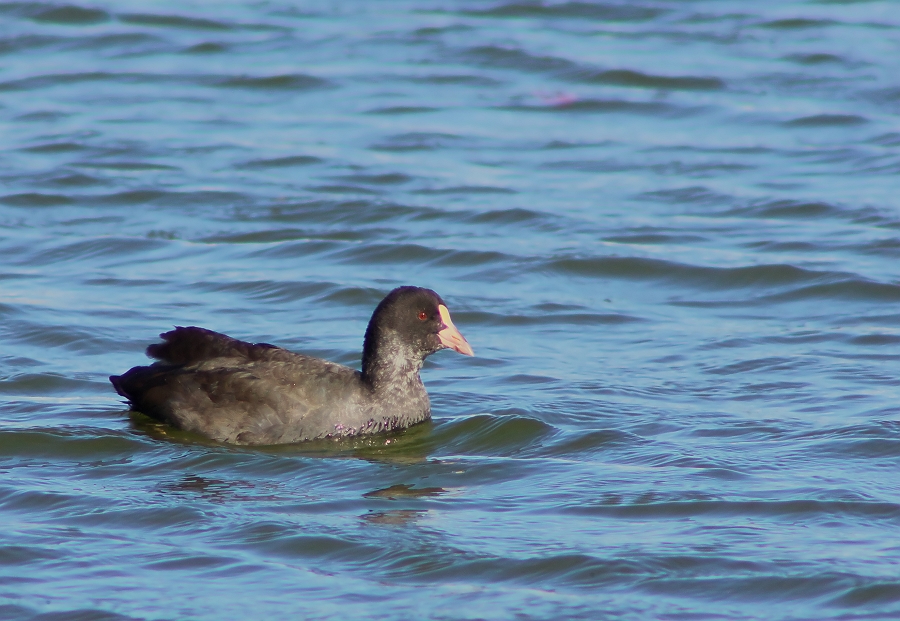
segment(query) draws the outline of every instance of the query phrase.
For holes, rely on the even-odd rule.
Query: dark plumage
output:
[[[179,327],[161,335],[163,342],[148,346],[146,354],[158,360],[150,366],[136,366],[123,375],[109,377],[117,392],[128,400],[133,409],[187,431],[199,433],[217,441],[241,444],[282,444],[322,438],[369,434],[405,427],[430,418],[430,400],[418,374],[427,356],[446,347],[471,356],[473,350],[453,325],[444,302],[434,291],[415,287],[400,287],[390,292],[375,309],[365,334],[361,372],[344,366],[263,343],[252,344],[198,327]]]

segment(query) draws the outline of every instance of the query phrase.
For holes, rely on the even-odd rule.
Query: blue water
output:
[[[900,15],[896,2],[573,1],[565,2],[100,2],[90,4],[0,3],[0,618],[54,620],[197,619],[900,619],[900,276],[900,206]],[[357,366],[366,321],[383,294],[401,283],[432,287],[443,296],[477,358],[437,353],[422,372],[433,404],[433,421],[392,436],[256,449],[217,445],[129,414],[105,378],[146,361],[142,350],[172,325],[197,325]]]

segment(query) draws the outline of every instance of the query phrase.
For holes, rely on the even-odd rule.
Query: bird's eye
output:
[[[424,311],[419,311],[418,315],[418,319],[423,321],[427,319],[427,313]]]

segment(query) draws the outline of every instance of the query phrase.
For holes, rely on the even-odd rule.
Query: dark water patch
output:
[[[760,23],[759,27],[776,30],[795,30],[817,28],[821,28],[835,25],[839,23],[832,20],[827,20],[800,18],[787,18],[785,19],[774,20]]]
[[[511,313],[494,313],[482,311],[459,311],[453,314],[457,316],[467,324],[516,327],[521,326],[543,326],[566,325],[588,326],[593,325],[618,325],[644,321],[644,319],[630,315],[617,313],[601,313],[561,311],[550,312],[534,315],[527,315]]]
[[[756,166],[745,164],[729,163],[725,162],[717,163],[686,163],[678,161],[673,161],[669,163],[649,165],[649,170],[662,175],[680,175],[709,176],[709,173],[720,172],[734,173],[754,169]]]
[[[792,182],[787,183],[779,182],[764,182],[756,183],[756,186],[768,190],[777,190],[781,191],[786,190],[801,190],[807,188],[809,184]]]
[[[576,73],[582,68],[574,62],[561,58],[549,56],[535,56],[519,49],[489,45],[470,48],[462,53],[463,58],[486,66],[519,70],[533,72],[571,72]]]
[[[361,230],[354,228],[324,231],[318,230],[304,230],[293,228],[281,228],[273,230],[266,230],[247,233],[224,233],[201,238],[195,241],[212,244],[269,244],[302,240],[331,242],[340,241],[351,241],[355,242],[366,241],[374,235],[389,232],[382,229],[371,229]]]
[[[71,5],[65,5],[44,10],[32,15],[31,19],[37,22],[76,26],[85,25],[92,25],[108,21],[110,18],[109,14],[102,10],[98,9],[87,8]]]
[[[370,174],[372,175],[363,174],[341,175],[334,178],[355,183],[361,183],[375,185],[395,185],[408,183],[414,179],[410,176],[402,173],[387,173],[383,174]]]
[[[570,82],[662,90],[678,90],[691,91],[720,90],[726,87],[722,78],[703,76],[667,76],[650,74],[627,69],[602,70],[579,64],[569,60],[553,56],[536,56],[519,49],[494,46],[480,46],[466,50],[462,57],[484,66],[525,71],[533,73],[548,73]],[[555,105],[560,106],[570,105],[579,103],[566,96],[558,96]]]
[[[76,494],[66,494],[57,492],[29,489],[18,491],[7,488],[0,488],[0,510],[26,513],[30,511],[39,511],[46,514],[68,507],[75,508],[82,504],[82,499]]]
[[[13,367],[18,369],[31,368],[41,366],[42,363],[34,359],[18,356],[2,355],[0,358],[0,362],[8,367]],[[7,313],[5,308],[0,308],[0,314],[6,315],[11,313]]]
[[[34,616],[27,618],[31,621],[141,621],[141,617],[134,617],[97,608],[75,608],[77,609],[39,613],[33,613]]]
[[[515,374],[517,375],[508,376],[505,380],[511,384],[533,385],[554,384],[558,383],[558,379],[549,377],[530,374]]]
[[[633,234],[603,237],[603,241],[616,243],[642,245],[689,244],[707,242],[707,238],[695,235],[688,235],[656,233],[637,233]]]
[[[148,190],[133,190],[104,195],[99,195],[79,198],[81,202],[89,202],[94,205],[113,206],[152,204],[163,206],[228,206],[243,205],[249,202],[248,197],[235,192],[211,191],[180,192],[146,189]]]
[[[512,256],[504,253],[493,251],[459,250],[444,251],[443,256],[436,258],[434,262],[435,265],[449,267],[464,267],[493,265],[501,263],[507,263],[515,260]]]
[[[97,331],[80,329],[70,326],[56,326],[43,323],[39,325],[15,323],[7,326],[9,333],[7,337],[10,341],[37,347],[41,349],[52,348],[63,348],[67,350],[84,354],[99,354],[110,350],[116,343],[108,337],[97,333]]]
[[[896,421],[880,421],[876,420],[871,423],[807,431],[793,435],[792,441],[814,447],[817,454],[834,459],[873,459],[880,460],[900,457],[900,430]],[[871,500],[871,498],[859,497],[858,500]]]
[[[810,97],[828,90],[846,89],[845,80],[838,75],[821,72],[807,71],[793,72],[784,71],[780,72],[772,72],[758,75],[754,79],[767,86],[781,91],[785,94],[791,94]],[[769,117],[751,113],[744,118],[748,121],[753,121],[764,123]],[[845,105],[838,101],[833,101],[826,105],[833,106],[840,106]]]
[[[203,18],[143,13],[126,13],[117,15],[119,20],[125,23],[146,26],[200,30],[216,30],[220,31],[231,30],[235,27],[225,22]]]
[[[203,291],[235,293],[252,299],[283,302],[290,302],[317,298],[334,291],[335,285],[331,283],[315,282],[283,282],[268,280],[256,280],[258,281],[218,282],[199,282],[192,285]]]
[[[84,284],[92,285],[107,286],[117,288],[125,287],[144,288],[150,288],[168,284],[169,281],[157,279],[134,279],[112,278],[89,278],[84,280]]]
[[[541,456],[555,457],[566,456],[571,456],[575,458],[597,454],[607,450],[623,448],[632,448],[646,443],[641,437],[618,429],[605,429],[579,433],[567,433],[558,440],[550,444],[540,451]]]
[[[580,588],[596,588],[631,582],[637,576],[647,572],[639,562],[629,559],[601,559],[585,554],[552,554],[525,558],[487,558],[473,559],[460,556],[453,562],[437,564],[425,557],[410,567],[404,567],[400,575],[432,580],[474,580],[492,583],[506,583],[547,588],[552,585]]]
[[[333,304],[358,307],[367,309],[371,309],[379,303],[388,290],[366,287],[352,286],[330,283],[330,288],[322,292],[319,297],[318,302],[329,307]]]
[[[865,313],[842,316],[833,318],[827,325],[832,328],[836,327],[853,326],[860,326],[864,329],[870,329],[872,325],[886,326],[900,326],[900,313],[882,313],[869,311]]]
[[[65,555],[61,550],[52,550],[45,547],[17,545],[5,545],[0,548],[0,566],[6,566],[13,565],[22,567],[31,564],[39,564],[44,562],[58,559]],[[2,616],[2,609],[0,609],[0,618],[7,618]]]
[[[296,229],[279,229],[275,230],[257,231],[249,233],[225,233],[201,238],[196,240],[203,243],[216,244],[224,243],[227,244],[255,244],[257,243],[266,244],[314,238],[319,236],[311,235],[307,231]]]
[[[66,113],[55,111],[47,111],[41,111],[33,112],[21,115],[15,118],[16,121],[35,122],[54,122],[70,116]]]
[[[326,184],[328,185],[308,186],[304,188],[312,192],[331,194],[352,194],[375,195],[382,193],[381,190],[347,184]]]
[[[0,197],[0,203],[15,207],[51,207],[71,204],[72,201],[70,197],[64,195],[37,193],[24,193],[7,195]]]
[[[411,132],[391,136],[370,147],[374,150],[387,151],[427,151],[458,147],[464,142],[463,137],[451,134],[427,132]]]
[[[105,72],[95,71],[91,72],[48,74],[0,82],[0,92],[7,91],[34,90],[44,88],[90,82],[97,82],[116,81],[124,78],[125,74],[116,74]],[[135,74],[131,76],[132,79],[141,74]]]
[[[665,13],[666,9],[646,5],[603,3],[593,3],[574,1],[553,4],[526,1],[501,4],[491,8],[462,11],[461,14],[479,17],[508,18],[534,18],[587,19],[601,21],[624,22],[637,22],[651,20]]]
[[[75,526],[81,525],[93,528],[141,530],[150,533],[157,531],[170,533],[180,531],[196,532],[197,526],[208,519],[208,514],[199,508],[192,506],[167,506],[156,503],[148,503],[142,506],[122,508],[116,507],[106,508],[101,512],[89,510],[88,511],[68,512],[65,521]]]
[[[642,586],[649,594],[669,594],[681,597],[703,598],[708,597],[709,593],[716,593],[717,601],[754,602],[764,598],[768,603],[783,602],[787,607],[799,601],[820,599],[841,591],[855,581],[853,575],[834,572],[822,573],[815,575],[784,575],[783,571],[775,570],[761,575],[725,576],[693,576],[682,578],[660,577],[645,581]]]
[[[201,555],[193,551],[189,553],[177,556],[171,556],[163,560],[158,560],[145,564],[144,567],[149,570],[167,572],[178,571],[202,573],[214,569],[231,566],[239,560],[234,557],[219,555]]]
[[[20,150],[27,152],[43,154],[66,153],[77,151],[82,151],[88,149],[88,147],[79,143],[69,142],[52,142],[23,148]]]
[[[169,171],[180,170],[176,167],[167,165],[143,162],[125,161],[117,161],[99,162],[95,161],[93,162],[77,162],[71,165],[86,168],[131,171]]]
[[[439,108],[424,106],[390,106],[371,109],[367,111],[368,114],[391,115],[396,115],[415,114],[433,112],[439,110]]]
[[[900,285],[877,282],[857,277],[855,278],[845,278],[839,281],[806,286],[782,293],[771,295],[763,299],[769,301],[788,302],[821,299],[827,299],[860,302],[895,302],[900,300]]]
[[[735,401],[748,401],[763,400],[771,402],[777,399],[786,402],[790,400],[796,400],[809,401],[808,392],[811,386],[809,383],[800,382],[772,381],[773,382],[750,383],[741,385],[736,392]],[[776,372],[792,370],[797,367],[772,365],[765,370]]]
[[[505,188],[490,186],[457,186],[444,188],[415,190],[416,194],[436,195],[449,194],[516,194],[515,190]]]
[[[611,141],[585,142],[574,142],[558,140],[552,140],[542,145],[540,148],[548,150],[571,149],[582,149],[594,147],[598,147],[611,146],[618,143]]]
[[[850,338],[848,342],[854,345],[867,346],[893,346],[900,345],[900,336],[892,334],[868,334]]]
[[[411,33],[418,37],[434,37],[440,35],[449,33],[470,32],[475,29],[472,26],[464,24],[455,23],[444,26],[430,26],[417,28]]]
[[[320,158],[314,156],[302,155],[290,156],[266,159],[257,159],[244,162],[235,166],[238,168],[259,169],[274,168],[281,168],[301,166],[305,166],[323,162]]]
[[[760,146],[725,146],[721,147],[703,146],[694,146],[685,144],[683,145],[671,145],[648,147],[642,150],[648,152],[682,152],[714,154],[760,155],[773,153],[775,150],[771,148]]]
[[[154,44],[158,46],[164,45],[166,41],[159,37],[147,33],[135,32],[129,32],[125,33],[119,33],[105,34],[89,37],[82,37],[77,40],[72,42],[71,49],[82,49],[86,50],[112,48],[130,48],[133,46]]]
[[[857,224],[863,224],[875,226],[887,229],[896,229],[900,228],[900,222],[891,211],[877,208],[867,207],[855,209],[844,209],[845,213],[851,217],[851,221]],[[877,240],[876,244],[884,242],[890,244],[892,240]]]
[[[0,618],[7,619],[12,621],[25,620],[32,621],[39,614],[35,610],[24,606],[12,604],[0,604]]]
[[[94,393],[98,391],[99,385],[95,382],[71,378],[52,373],[27,373],[11,375],[0,381],[0,394],[9,395],[22,395],[26,396],[41,395],[53,395]]]
[[[362,199],[356,200],[319,200],[272,207],[264,217],[256,210],[246,215],[246,219],[253,221],[262,219],[274,222],[291,223],[340,223],[351,222],[355,224],[373,224],[394,221],[414,217],[428,218],[443,215],[443,212],[425,207],[413,207],[396,203]],[[242,219],[241,214],[237,214],[239,220]]]
[[[786,428],[774,425],[770,421],[766,422],[760,421],[733,421],[714,427],[703,427],[687,430],[688,434],[696,437],[727,438],[738,438],[745,440],[776,441],[785,439],[788,432]]]
[[[7,304],[0,302],[0,317],[4,317],[4,318],[24,312],[30,312],[28,305],[18,304]],[[33,277],[29,274],[24,273],[0,272],[0,280],[5,280],[5,281],[21,279],[27,279]]]
[[[853,424],[819,429],[807,430],[798,435],[796,439],[831,439],[838,438],[843,439],[866,438],[895,438],[900,439],[900,421],[877,418],[862,424]]]
[[[339,251],[335,257],[345,262],[377,264],[411,263],[419,265],[426,264],[433,264],[445,266],[469,266],[488,265],[507,260],[508,256],[501,253],[489,251],[445,250],[414,244],[383,244],[371,243],[361,247],[352,247]]]
[[[227,52],[229,48],[224,44],[212,42],[206,42],[197,44],[185,49],[183,53],[192,54],[215,54]]]
[[[439,446],[450,454],[497,456],[511,456],[539,447],[545,442],[549,442],[557,432],[555,428],[542,421],[520,414],[511,415],[477,415],[438,426],[429,440],[435,446]]]
[[[142,254],[162,247],[167,242],[155,239],[120,237],[97,237],[56,246],[52,248],[38,251],[28,257],[27,262],[39,265],[60,262],[76,262],[99,258],[117,259]]]
[[[512,208],[510,209],[502,209],[476,213],[465,218],[466,221],[475,224],[501,224],[508,225],[524,223],[539,223],[546,224],[551,218],[550,216],[533,210],[521,208]]]
[[[178,232],[173,230],[163,230],[155,229],[147,232],[146,237],[152,239],[156,239],[175,240],[180,239]]]
[[[360,563],[372,563],[385,552],[380,546],[358,542],[335,536],[311,534],[285,534],[282,529],[278,535],[258,536],[257,540],[253,542],[253,548],[277,558],[292,559],[314,559],[319,562],[330,561]]]
[[[800,365],[805,363],[798,360],[781,358],[782,357],[770,357],[764,358],[748,360],[732,363],[723,366],[711,368],[706,368],[704,372],[716,375],[731,375],[752,372],[777,372],[789,371],[796,368]]]
[[[60,429],[48,429],[44,430],[0,430],[0,456],[26,458],[30,460],[43,461],[49,460],[56,461],[86,461],[96,467],[105,465],[121,465],[123,460],[130,461],[146,447],[146,443],[135,436],[118,433],[98,434],[97,430],[91,429],[64,430]]]
[[[678,188],[645,192],[638,194],[636,198],[641,199],[673,204],[691,204],[705,206],[727,204],[735,200],[733,196],[714,192],[703,186],[690,186],[688,187]]]
[[[891,238],[878,240],[868,243],[856,245],[855,248],[864,253],[875,255],[879,255],[891,257],[896,257],[900,256],[900,239],[895,239]]]
[[[471,75],[427,75],[425,76],[413,76],[404,78],[405,80],[416,83],[442,85],[459,85],[479,87],[493,87],[502,84],[501,81],[483,76]]]
[[[570,77],[580,82],[595,84],[666,90],[719,90],[725,88],[724,80],[714,77],[680,76],[667,76],[655,75],[629,70],[608,70],[593,72],[579,72]]]
[[[551,170],[566,170],[593,173],[615,173],[642,169],[642,166],[631,163],[626,163],[613,159],[606,159],[604,160],[567,160],[548,162],[541,167]]]
[[[0,54],[10,54],[58,44],[64,42],[65,38],[45,35],[21,35],[16,37],[6,38],[0,38]]]
[[[712,499],[662,501],[652,496],[645,502],[610,504],[586,504],[582,506],[568,506],[559,508],[562,512],[583,515],[628,518],[667,519],[711,515],[747,518],[751,516],[756,517],[817,520],[841,518],[847,516],[894,523],[900,521],[900,505],[885,502],[831,501],[808,499],[752,501],[731,501]]]
[[[737,208],[727,211],[724,215],[736,215],[765,218],[782,219],[800,219],[830,217],[839,217],[848,215],[840,208],[824,202],[806,202],[794,200],[779,200],[775,201],[768,201]]]
[[[873,606],[881,606],[892,603],[900,603],[900,582],[888,580],[883,579],[868,579],[870,583],[845,590],[842,594],[829,603],[834,606],[857,608],[864,607],[869,609]],[[900,610],[895,609],[887,613],[891,616],[900,614]],[[889,618],[885,616],[877,615],[882,618]],[[871,615],[865,614],[863,618]]]
[[[647,102],[612,99],[579,99],[574,101],[567,101],[562,103],[540,104],[514,104],[498,107],[499,109],[512,111],[535,112],[596,113],[629,113],[649,115],[656,115],[671,114],[685,111],[676,105],[663,102]]]
[[[842,57],[829,53],[799,53],[786,56],[783,59],[800,64],[807,65],[838,64],[845,64],[846,62]]]
[[[333,84],[325,79],[303,74],[287,74],[263,77],[244,76],[222,79],[214,83],[215,86],[226,88],[235,88],[255,90],[292,91],[304,91],[329,87]]]
[[[818,114],[799,118],[783,123],[784,127],[849,127],[862,125],[868,123],[868,119],[858,115],[842,114]]]
[[[756,250],[768,252],[820,252],[823,248],[822,243],[810,242],[777,242],[756,241],[752,242],[748,242],[745,246]]]
[[[823,455],[830,455],[839,459],[853,458],[864,459],[877,459],[896,458],[900,457],[900,438],[881,438],[879,439],[847,439],[839,441],[821,443],[816,449],[823,451]]]
[[[818,272],[784,264],[757,265],[744,267],[722,268],[692,265],[648,258],[608,256],[604,257],[578,258],[574,257],[552,259],[544,262],[544,268],[550,271],[574,276],[637,279],[659,279],[682,284],[692,284],[715,289],[762,288],[787,286],[813,282],[832,276],[827,272]]]
[[[900,88],[894,87],[871,91],[867,93],[870,99],[883,103],[900,101]]]

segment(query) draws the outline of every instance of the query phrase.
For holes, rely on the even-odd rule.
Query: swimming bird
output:
[[[265,343],[248,343],[199,327],[179,327],[160,335],[163,342],[148,346],[147,355],[158,360],[149,366],[138,366],[110,379],[117,393],[126,398],[132,409],[186,431],[196,432],[219,442],[247,445],[285,444],[309,440],[372,434],[406,427],[430,419],[430,401],[419,374],[426,357],[446,347],[471,357],[475,353],[453,323],[446,305],[436,292],[424,288],[405,286],[392,290],[377,306],[365,331],[361,371],[314,357],[296,353]]]

